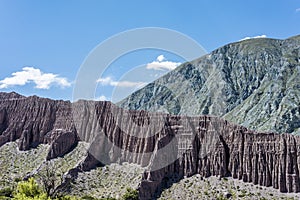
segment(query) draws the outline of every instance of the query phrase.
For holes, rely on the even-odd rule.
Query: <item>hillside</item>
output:
[[[185,63],[161,78],[134,93],[120,103],[123,108],[106,101],[94,101],[82,100],[75,102],[48,99],[35,96],[26,97],[13,92],[0,94],[0,190],[7,187],[16,187],[17,182],[32,176],[36,177],[52,162],[57,168],[55,174],[62,177],[57,189],[61,193],[74,195],[80,198],[112,198],[118,198],[126,192],[128,186],[137,190],[140,199],[200,198],[211,199],[222,198],[241,199],[271,199],[275,196],[282,199],[286,197],[299,198],[300,186],[300,136],[288,133],[297,133],[300,126],[300,79],[300,50],[300,35],[285,40],[261,39],[246,40],[226,45],[196,60]]]
[[[45,168],[45,163],[63,158],[58,165],[64,174],[62,183],[58,188],[70,194],[94,194],[105,195],[116,194],[116,190],[121,191],[125,190],[124,180],[128,177],[133,181],[131,185],[137,188],[140,199],[158,198],[168,186],[195,175],[205,178],[216,176],[220,178],[229,177],[242,181],[273,188],[280,192],[287,192],[292,193],[300,191],[300,137],[289,134],[264,133],[250,130],[242,126],[231,123],[221,118],[204,115],[192,117],[142,111],[129,111],[118,107],[110,102],[87,101],[83,100],[74,103],[41,98],[36,96],[25,97],[12,93],[0,93],[0,153],[1,157],[0,168],[4,173],[1,177],[1,187],[13,184],[13,180],[19,180],[29,176],[35,176],[40,170]],[[137,168],[128,174],[122,172],[122,167],[114,167],[114,164],[129,166],[125,164],[130,162],[129,168]],[[105,191],[102,184],[109,185],[109,180],[116,175],[120,178],[112,179],[115,185],[111,191]],[[105,168],[98,169],[107,165],[112,172],[107,174]]]
[[[217,49],[209,54],[190,62],[186,62],[166,75],[147,85],[143,88],[137,91],[117,104],[125,109],[157,111],[174,114],[194,116],[204,114],[215,115],[226,119],[230,121],[247,127],[251,129],[262,131],[272,131],[280,133],[300,133],[300,57],[300,35],[283,40],[271,39],[265,38],[251,39],[229,44]]]

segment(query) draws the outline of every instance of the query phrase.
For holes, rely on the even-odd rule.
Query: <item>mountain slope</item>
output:
[[[285,40],[280,40],[264,38],[246,40],[226,45],[198,59],[183,64],[171,72],[130,95],[130,96],[118,103],[119,106],[127,109],[157,111],[174,114],[193,115],[205,114],[216,115],[245,126],[249,128],[264,131],[269,131],[293,133],[299,133],[300,119],[300,36],[296,36]]]
[[[35,97],[25,97],[0,93],[0,152],[1,156],[0,167],[4,173],[2,186],[7,185],[11,177],[22,178],[35,175],[47,160],[72,157],[72,164],[64,167],[64,182],[57,188],[63,191],[68,191],[75,182],[74,194],[82,194],[81,190],[89,185],[98,185],[93,183],[76,186],[84,180],[99,180],[99,171],[86,176],[81,174],[103,165],[109,166],[114,163],[123,164],[125,162],[134,163],[141,166],[143,173],[138,180],[139,199],[150,199],[154,197],[158,197],[171,180],[171,184],[185,178],[198,174],[202,177],[218,176],[223,177],[227,176],[257,185],[272,187],[282,192],[300,192],[300,137],[289,134],[262,133],[239,126],[217,117],[207,116],[190,117],[140,111],[130,111],[122,109],[109,102],[98,102],[82,100],[74,103]],[[40,159],[30,158],[31,164],[20,169],[14,169],[19,167],[26,155],[31,155],[35,152],[43,152]],[[23,154],[22,159],[15,159],[21,153],[41,146],[44,149]],[[17,142],[12,147],[18,147],[20,151],[11,152],[10,148],[6,148],[8,142]],[[5,162],[4,158],[14,158],[16,162]],[[83,141],[87,148],[79,148]],[[104,186],[98,186],[100,194]],[[17,172],[17,176],[8,173]]]

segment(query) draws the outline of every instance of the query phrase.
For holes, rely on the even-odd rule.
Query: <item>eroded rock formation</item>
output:
[[[158,194],[168,180],[176,176],[176,180],[196,174],[200,174],[205,177],[214,175],[222,177],[229,176],[263,186],[271,186],[278,189],[282,192],[300,192],[300,179],[299,175],[300,163],[300,137],[288,134],[264,133],[253,131],[246,128],[216,117],[208,116],[188,117],[142,111],[129,111],[121,109],[109,102],[79,101],[75,103],[39,98],[35,96],[27,98],[10,94],[0,94],[0,146],[10,141],[18,141],[20,150],[26,150],[34,147],[41,143],[51,144],[47,159],[51,159],[58,156],[62,156],[73,148],[80,139],[92,143],[86,158],[76,168],[71,170],[69,174],[73,178],[80,171],[86,171],[100,164],[118,163],[127,162],[137,163],[147,168],[143,176],[139,189],[140,199],[149,199]]]
[[[71,149],[78,140],[75,127],[72,122],[71,103],[66,101],[56,101],[35,96],[26,98],[15,93],[0,93],[0,146],[10,141],[14,141],[18,140],[18,146],[20,150],[27,150],[42,143],[51,144],[51,146],[48,158],[54,158],[63,155]]]

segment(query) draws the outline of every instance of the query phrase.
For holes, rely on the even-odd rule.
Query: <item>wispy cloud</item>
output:
[[[300,8],[298,8],[297,7],[296,12],[300,12]]]
[[[42,89],[49,89],[52,85],[56,85],[62,87],[62,88],[71,86],[71,84],[66,78],[60,77],[56,74],[50,73],[45,73],[43,72],[39,69],[31,67],[26,67],[22,68],[22,71],[14,72],[11,77],[4,78],[3,80],[0,80],[0,89],[7,88],[14,86],[23,86],[29,83],[33,83],[35,84],[35,88]]]
[[[159,55],[156,59],[156,60],[152,62],[147,64],[146,67],[147,69],[162,70],[173,70],[182,63],[177,62],[167,61],[166,60],[164,56],[165,55]]]
[[[99,83],[104,86],[110,85],[109,86],[126,87],[141,87],[145,85],[146,84],[147,84],[146,82],[142,82],[126,81],[115,81],[110,77],[106,77],[104,78],[100,78],[96,81]]]
[[[258,35],[260,36],[246,37],[240,40],[241,41],[251,39],[264,38],[268,37],[265,35]]]

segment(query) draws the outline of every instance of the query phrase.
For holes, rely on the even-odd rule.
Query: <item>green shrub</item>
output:
[[[0,192],[0,196],[5,197],[12,197],[13,189],[9,188],[3,188],[5,189],[1,189]]]
[[[223,197],[225,196],[221,194],[219,195],[218,195],[216,199],[219,200],[226,200],[228,198]]]
[[[131,188],[127,188],[126,192],[125,193],[122,197],[122,199],[127,200],[138,200],[138,191]]]
[[[81,199],[86,200],[95,200],[97,199],[93,197],[88,195],[84,195],[86,196],[81,197]]]
[[[87,195],[84,196],[80,198],[83,200],[97,200],[97,198]],[[117,200],[115,198],[109,197],[107,198],[101,198],[98,200]]]
[[[23,181],[19,182],[17,186],[17,190],[13,196],[13,199],[18,200],[50,200],[50,198],[48,198],[46,193],[41,190],[38,185],[34,179],[35,178],[31,178],[27,181]]]
[[[14,182],[19,182],[23,180],[19,177],[15,177],[14,180]]]
[[[205,189],[204,193],[207,197],[209,194],[210,193],[206,190]]]
[[[239,197],[243,197],[247,196],[247,191],[245,190],[241,190],[241,193],[237,196]]]
[[[228,178],[227,177],[223,177],[224,182],[225,181],[228,181]]]
[[[4,196],[0,196],[0,200],[10,200],[12,198]]]
[[[260,200],[268,200],[264,197],[261,197]]]
[[[67,196],[62,196],[55,199],[56,200],[79,200],[79,198],[73,196],[65,195]]]

